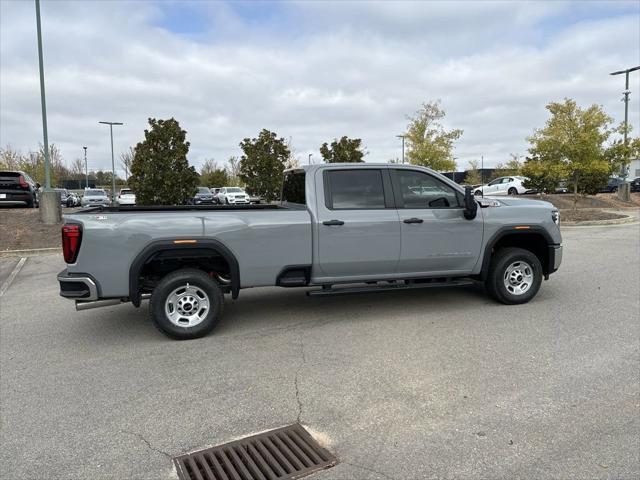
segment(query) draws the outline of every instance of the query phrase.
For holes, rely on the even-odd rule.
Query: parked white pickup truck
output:
[[[445,177],[430,170],[414,166],[364,163],[312,165],[285,172],[280,205],[129,207],[97,207],[66,215],[62,233],[63,250],[67,268],[58,275],[61,296],[75,300],[77,310],[127,302],[139,307],[143,298],[149,297],[153,323],[168,336],[179,339],[200,337],[210,332],[219,321],[224,304],[223,293],[236,298],[241,289],[260,286],[317,287],[306,292],[313,295],[332,295],[387,290],[459,285],[482,281],[493,298],[505,304],[522,304],[534,298],[543,280],[560,267],[562,250],[558,211],[548,202],[516,198],[478,199]]]

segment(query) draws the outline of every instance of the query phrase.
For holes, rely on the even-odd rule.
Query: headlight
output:
[[[560,215],[558,210],[553,210],[551,213],[552,218],[553,222],[557,225],[559,225],[560,219]]]

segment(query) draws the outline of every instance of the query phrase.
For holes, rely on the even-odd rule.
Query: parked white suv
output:
[[[237,187],[222,187],[218,193],[217,196],[218,203],[225,204],[250,204],[250,198],[248,194],[241,188]]]
[[[127,189],[121,189],[117,197],[117,203],[122,206],[127,205],[135,205],[136,201],[136,197],[131,189],[125,188]]]
[[[528,193],[532,193],[535,191],[524,187],[523,182],[527,180],[527,177],[517,176],[506,176],[497,178],[487,184],[476,187],[473,193],[477,196],[488,195],[492,196],[505,195],[515,195]]]

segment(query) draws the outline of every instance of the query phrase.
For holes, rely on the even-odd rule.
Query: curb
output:
[[[59,253],[62,249],[59,247],[50,247],[48,248],[29,249],[13,250],[8,250],[0,251],[0,258],[5,257],[24,257],[40,255],[47,254]]]
[[[588,221],[574,222],[564,221],[563,223],[561,219],[561,226],[572,226],[570,227],[579,226],[596,226],[617,225],[633,223],[637,221],[636,217],[632,215],[629,215],[622,218],[614,219]]]

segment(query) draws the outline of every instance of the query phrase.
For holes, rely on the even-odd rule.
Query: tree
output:
[[[246,186],[249,193],[263,197],[267,201],[271,201],[279,197],[283,174],[290,152],[283,137],[278,139],[274,132],[263,129],[257,138],[250,139],[246,137],[240,144],[243,154],[240,159],[239,168],[239,176]]]
[[[149,118],[150,129],[144,131],[145,139],[136,145],[132,164],[129,184],[136,193],[136,203],[141,205],[162,204],[168,205],[183,204],[195,194],[198,181],[198,175],[194,167],[190,166],[186,157],[189,149],[190,143],[186,141],[186,131],[180,128],[179,123],[173,118],[166,120]]]
[[[340,140],[334,139],[330,146],[325,141],[320,148],[320,152],[323,158],[326,163],[354,163],[363,162],[364,153],[361,149],[361,139],[350,139],[346,136],[342,136]]]
[[[135,157],[135,148],[130,146],[128,150],[120,154],[121,163],[125,171],[125,180],[127,180],[130,172],[133,161]]]
[[[19,166],[23,160],[23,155],[19,151],[15,150],[9,145],[5,147],[0,149],[0,169],[7,170],[15,170],[19,169]]]
[[[227,170],[228,174],[228,185],[233,186],[244,186],[243,182],[240,178],[240,160],[235,156],[231,156],[228,160]]]
[[[204,163],[200,171],[200,184],[205,186],[214,187],[223,187],[228,185],[229,177],[227,170],[223,168],[219,168],[214,159],[207,159]]]
[[[523,164],[519,159],[519,155],[511,153],[511,159],[506,162],[506,164],[498,163],[495,168],[493,173],[489,179],[492,180],[499,177],[508,176],[516,176],[520,175],[522,170]]]
[[[576,202],[578,193],[595,193],[597,186],[605,184],[612,171],[612,164],[607,155],[607,148],[605,143],[613,132],[611,128],[612,119],[596,104],[582,110],[573,99],[566,99],[562,102],[551,102],[546,107],[551,115],[543,128],[535,130],[533,135],[527,139],[531,145],[529,151],[539,164],[533,163],[526,170],[529,175],[538,171],[538,176],[545,176],[545,169],[558,174],[563,172],[573,188]],[[530,177],[532,183],[541,180]]]
[[[482,177],[481,173],[479,169],[479,162],[476,160],[470,160],[469,165],[470,169],[467,170],[465,178],[464,183],[469,186],[478,185],[482,183]]]
[[[408,117],[410,122],[407,128],[406,136],[407,146],[407,156],[411,164],[425,166],[437,171],[454,171],[457,166],[452,154],[454,141],[460,138],[463,133],[460,129],[445,130],[440,121],[446,116],[445,112],[440,106],[440,101],[423,103],[422,108],[416,112],[415,117]]]
[[[78,157],[79,158],[74,159],[71,165],[70,172],[71,175],[74,179],[79,180],[85,178],[85,164],[83,159]]]
[[[538,158],[527,158],[522,167],[521,172],[523,176],[527,177],[524,183],[525,188],[534,189],[541,192],[553,193],[560,182],[566,178],[567,174],[565,167],[561,162],[555,162],[543,161]]]

